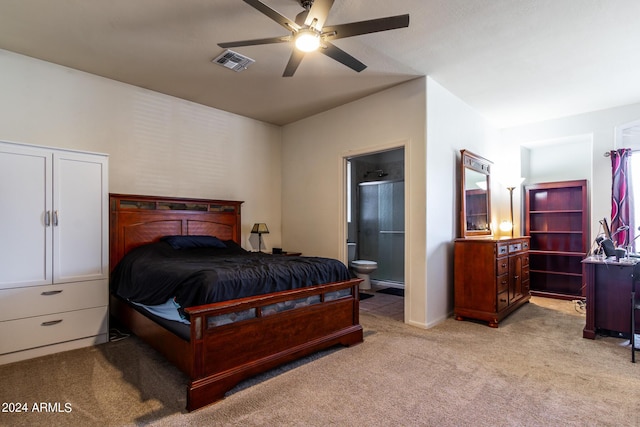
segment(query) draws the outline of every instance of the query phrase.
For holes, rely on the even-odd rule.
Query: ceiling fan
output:
[[[293,76],[306,53],[317,50],[322,53],[356,71],[360,72],[365,69],[366,65],[331,43],[332,40],[400,28],[409,27],[409,14],[329,26],[324,25],[335,0],[297,0],[304,9],[293,21],[258,0],[242,0],[248,4],[290,31],[291,35],[286,36],[222,43],[217,44],[222,48],[226,48],[288,42],[295,41],[295,47],[282,76],[289,77]]]

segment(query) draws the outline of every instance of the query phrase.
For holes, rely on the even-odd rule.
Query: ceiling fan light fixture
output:
[[[295,44],[296,48],[304,52],[311,52],[317,50],[320,46],[320,34],[315,31],[311,29],[302,29],[296,34],[295,39]]]

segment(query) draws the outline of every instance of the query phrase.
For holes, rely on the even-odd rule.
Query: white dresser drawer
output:
[[[92,281],[68,283],[57,285],[48,285],[0,290],[0,321],[5,321],[87,308],[104,306],[108,304],[108,279]]]
[[[108,324],[108,306],[94,308],[9,321],[0,322],[0,354],[9,353],[52,344],[84,338],[107,333]]]

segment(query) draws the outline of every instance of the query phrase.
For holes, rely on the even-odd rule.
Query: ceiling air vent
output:
[[[213,62],[230,69],[238,72],[245,70],[249,65],[256,61],[231,50],[227,50],[211,61]]]

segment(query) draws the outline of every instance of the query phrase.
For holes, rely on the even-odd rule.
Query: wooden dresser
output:
[[[498,239],[487,237],[485,238],[461,238],[455,240],[454,301],[454,315],[457,320],[474,319],[485,321],[492,327],[498,327],[499,322],[515,310],[530,300],[529,277],[529,237],[505,238]]]

